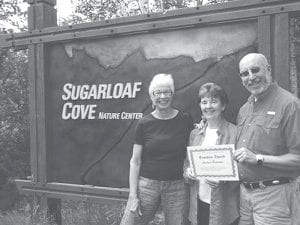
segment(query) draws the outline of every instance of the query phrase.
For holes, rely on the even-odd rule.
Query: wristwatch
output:
[[[264,159],[263,155],[259,154],[256,154],[257,165],[262,165],[264,161]]]

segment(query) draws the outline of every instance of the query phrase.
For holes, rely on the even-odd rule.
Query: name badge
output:
[[[275,115],[275,112],[273,111],[268,111],[267,114],[270,115]]]

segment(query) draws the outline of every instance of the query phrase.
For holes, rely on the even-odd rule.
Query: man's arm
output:
[[[263,157],[263,166],[271,168],[278,169],[285,171],[291,171],[300,170],[300,155],[298,154],[289,153],[282,155],[278,156],[266,155],[262,155]],[[241,148],[236,150],[234,154],[234,158],[239,162],[242,163],[257,164],[257,159],[256,154],[255,154],[248,149],[244,147]]]
[[[263,165],[270,168],[275,168],[284,170],[288,171],[289,170],[300,170],[300,155],[289,153],[279,156],[263,155],[264,159]]]

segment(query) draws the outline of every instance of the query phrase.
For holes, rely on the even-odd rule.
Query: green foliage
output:
[[[16,202],[19,201],[20,197],[16,186],[14,181],[10,179],[8,179],[4,184],[0,184],[0,212],[2,211],[6,211],[10,210],[14,208]],[[2,225],[1,221],[0,224]]]
[[[4,33],[15,31],[23,31],[27,29],[27,13],[26,9],[27,5],[23,0],[0,0],[0,35],[2,31],[3,32],[6,32]]]
[[[153,13],[160,12],[165,10],[176,9],[180,8],[187,7],[189,2],[198,2],[195,0],[160,0],[126,0],[122,1],[118,0],[84,0],[80,1],[76,8],[75,12],[85,16],[81,17],[86,21],[91,21],[109,19],[120,17],[132,16],[149,13]]]
[[[151,13],[164,12],[170,10],[174,10],[182,8],[190,7],[194,7],[205,4],[214,4],[224,2],[233,1],[231,0],[167,0],[81,0],[76,1],[74,0],[73,4],[75,4],[75,11],[67,18],[60,18],[60,25],[73,24],[87,22],[110,19],[121,17],[125,17],[138,15]]]
[[[24,198],[18,203],[17,208],[7,212],[1,212],[0,210],[0,224],[3,225],[56,225],[56,223],[49,217],[48,213],[44,211],[40,211],[38,206],[33,208],[31,208],[31,206],[30,199]]]
[[[28,116],[29,112],[28,101],[28,83],[27,60],[27,51],[22,51],[16,52],[5,50],[7,51],[2,50],[0,53],[0,165],[4,170],[8,171],[8,177],[19,177],[23,178],[30,175],[29,131],[28,126]]]
[[[79,201],[62,201],[62,208],[61,212],[62,216],[62,221],[64,225],[116,225],[120,224],[123,214],[125,207],[125,203],[118,202],[109,204],[103,204]],[[38,206],[33,208],[32,207],[31,199],[24,198],[19,204],[18,208],[6,213],[0,213],[0,224],[3,225],[55,225],[53,219],[49,218],[49,215],[43,211],[40,211]],[[164,219],[162,211],[159,211],[155,216],[153,220],[148,225],[164,225]]]
[[[27,51],[15,51],[4,49],[0,49],[0,200],[0,210],[7,210],[11,208],[18,199],[18,194],[15,186],[10,178],[24,178],[30,174],[30,159],[29,140],[28,117],[28,84],[27,61]],[[27,14],[26,9],[27,5],[21,0],[0,0],[0,34],[23,31],[27,29]]]
[[[110,0],[99,1],[95,0],[84,0],[79,3],[81,4],[76,7],[76,11],[84,15],[87,21],[102,20],[106,18],[112,18],[118,15],[118,5],[120,5],[121,4],[119,0],[112,1]]]
[[[117,225],[120,223],[123,213],[125,207],[124,203],[104,204],[91,203],[87,202],[68,201],[64,201],[62,205],[62,218],[63,224],[69,224],[78,225],[82,224],[89,225],[95,225],[99,224],[104,225]]]

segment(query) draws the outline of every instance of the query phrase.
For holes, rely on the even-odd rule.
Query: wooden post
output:
[[[279,85],[289,91],[290,90],[290,86],[289,63],[290,58],[289,43],[289,14],[287,13],[284,13],[280,14],[276,14],[274,20],[274,55],[274,68],[275,80],[277,81]]]
[[[258,19],[258,52],[264,54],[268,60],[270,64],[272,64],[271,59],[271,18],[270,18],[271,16],[267,15],[269,16],[259,16]]]
[[[46,48],[45,44],[40,43],[38,44],[31,44],[28,46],[29,56],[29,94],[30,116],[30,130],[31,168],[32,178],[33,182],[39,182],[43,184],[47,183],[47,141],[46,134],[47,136],[46,125],[47,127],[45,111],[46,113],[45,98],[45,82],[46,72],[45,61],[47,57]],[[28,25],[29,31],[48,27],[57,26],[57,14],[54,8],[56,4],[56,0],[26,0],[30,5],[28,12]],[[61,214],[60,210],[61,206],[61,200],[55,199],[48,199],[45,195],[37,198],[35,197],[36,203],[41,211],[47,211],[57,224],[61,224]]]

